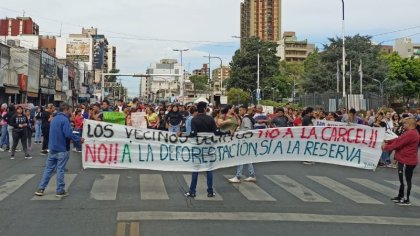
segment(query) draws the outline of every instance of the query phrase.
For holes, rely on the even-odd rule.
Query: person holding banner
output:
[[[406,131],[399,137],[395,139],[383,144],[382,149],[389,152],[396,150],[395,157],[398,162],[398,173],[400,185],[398,196],[391,199],[393,201],[397,204],[405,206],[411,205],[409,198],[412,186],[412,180],[413,172],[415,168],[418,163],[418,146],[420,141],[420,137],[419,133],[416,128],[416,120],[413,118],[406,118],[403,123],[404,127]],[[404,173],[406,178],[407,186],[406,198],[404,200]]]
[[[197,114],[191,121],[191,130],[190,137],[196,137],[200,133],[216,133],[216,124],[214,120],[211,116],[206,115],[206,111],[207,103],[203,102],[199,102],[197,105]],[[193,172],[192,175],[189,191],[184,194],[184,196],[193,198],[196,197],[196,189],[198,177],[199,172]],[[213,190],[213,171],[207,171],[207,197],[215,197],[215,194]]]
[[[242,119],[239,129],[239,131],[243,131],[252,130],[254,122],[252,116],[248,116],[248,108],[245,106],[241,106],[239,109],[239,115]],[[248,164],[248,168],[249,176],[243,180],[246,182],[256,182],[256,177],[254,168],[251,162]],[[238,165],[235,177],[229,179],[228,181],[231,183],[240,183],[243,169],[243,165]]]
[[[69,158],[70,140],[73,140],[73,142],[80,142],[81,140],[79,135],[74,134],[71,128],[69,117],[69,112],[70,108],[68,104],[64,103],[60,104],[59,112],[51,122],[50,129],[50,137],[48,147],[49,145],[50,150],[44,171],[44,172],[35,195],[40,196],[44,196],[44,191],[48,184],[51,178],[54,171],[56,170],[57,184],[56,197],[63,197],[68,196],[68,192],[65,189],[64,177],[65,167]]]
[[[177,105],[173,105],[171,111],[167,114],[168,130],[170,132],[176,133],[180,131],[180,126],[181,128],[183,118],[181,113],[179,112],[178,107]]]

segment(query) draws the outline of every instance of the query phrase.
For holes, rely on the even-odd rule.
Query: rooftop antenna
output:
[[[23,10],[23,17],[25,17],[25,10]]]
[[[63,23],[61,23],[60,27],[60,31],[59,35],[61,38],[62,34],[62,27]]]

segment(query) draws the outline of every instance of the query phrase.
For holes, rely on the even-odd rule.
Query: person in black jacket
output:
[[[16,110],[16,114],[11,118],[10,123],[10,124],[13,128],[13,142],[11,158],[9,159],[14,159],[15,151],[19,141],[20,140],[22,144],[26,159],[30,159],[32,158],[29,154],[27,150],[27,130],[28,122],[27,118],[23,112],[23,108],[22,106],[18,106]]]
[[[215,121],[211,116],[206,115],[206,111],[207,103],[201,102],[197,104],[197,108],[198,114],[192,119],[191,124],[191,130],[190,137],[196,137],[200,133],[212,133],[217,134],[217,129]],[[186,197],[190,197],[194,198],[196,195],[196,189],[198,177],[198,172],[193,172],[192,175],[191,183],[189,191],[184,194]],[[213,188],[213,175],[212,171],[207,171],[207,189],[208,197],[214,197],[215,195]]]
[[[54,111],[55,113],[55,107],[52,105],[54,104],[48,104],[47,108],[43,111],[42,116],[42,132],[43,138],[41,155],[47,155],[48,153],[49,134],[50,124],[50,123],[52,119]]]
[[[167,122],[169,123],[169,127],[168,131],[171,132],[178,133],[182,124],[183,120],[183,117],[181,113],[178,109],[178,106],[173,104],[172,109],[167,115]]]

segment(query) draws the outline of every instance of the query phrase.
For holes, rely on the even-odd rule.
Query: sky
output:
[[[3,1],[0,6],[0,18],[22,16],[31,16],[40,27],[40,33],[44,35],[59,35],[61,30],[63,36],[73,33],[81,33],[81,28],[97,27],[100,34],[105,34],[110,44],[117,47],[117,67],[123,73],[144,73],[149,65],[163,58],[174,58],[179,60],[179,54],[172,49],[191,49],[183,55],[183,63],[186,70],[190,72],[209,62],[204,56],[209,55],[221,57],[225,66],[229,63],[234,53],[239,47],[239,40],[231,37],[240,34],[240,0],[106,0],[76,0],[68,1],[46,0],[15,0],[13,1]],[[420,42],[420,16],[418,12],[420,1],[416,0],[345,0],[345,21],[346,35],[374,35],[373,40],[379,43],[393,45],[396,38],[411,36],[415,42]],[[320,47],[331,37],[340,36],[342,31],[342,4],[340,0],[282,0],[282,31],[295,31],[299,39],[306,39]],[[130,97],[139,96],[139,78],[122,77],[122,84],[128,88]],[[212,65],[219,65],[219,60],[212,60]]]

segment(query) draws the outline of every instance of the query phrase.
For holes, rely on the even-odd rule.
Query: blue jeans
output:
[[[42,121],[36,121],[35,126],[35,142],[41,142],[42,128],[41,129],[42,125]]]
[[[380,159],[380,162],[385,164],[389,164],[391,163],[390,156],[390,152],[382,152]]]
[[[4,147],[2,146],[10,147],[9,142],[8,125],[6,124],[7,125],[2,125],[1,129],[0,144],[0,148]]]
[[[76,151],[80,151],[82,150],[82,146],[79,140],[78,142],[73,141],[74,147],[78,150]],[[78,135],[80,138],[82,135],[82,130],[76,129],[72,132]]]
[[[190,193],[194,194],[196,193],[196,189],[198,177],[199,172],[193,172],[192,175],[191,183],[190,188]],[[213,187],[212,189],[213,181],[213,175],[212,171],[207,171],[207,192],[209,193],[213,193]]]
[[[69,157],[69,152],[67,151],[65,152],[51,153],[51,151],[48,155],[48,158],[46,162],[46,166],[41,180],[39,184],[38,189],[45,189],[47,186],[55,169],[57,169],[57,175],[56,173],[57,181],[57,186],[56,191],[57,193],[61,193],[65,191],[64,175],[65,167],[68,161]]]
[[[249,177],[255,177],[255,173],[252,163],[249,163],[248,166]],[[240,179],[242,174],[243,166],[244,165],[240,165],[237,167],[236,176],[239,180]]]
[[[168,130],[170,132],[176,133],[180,131],[180,125],[179,124],[177,125],[171,125]]]

